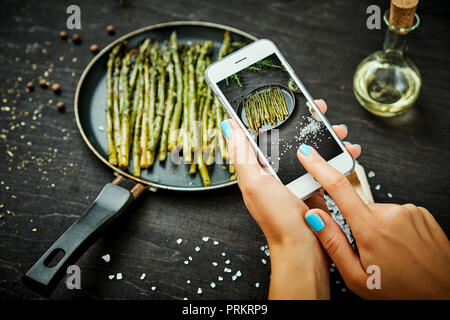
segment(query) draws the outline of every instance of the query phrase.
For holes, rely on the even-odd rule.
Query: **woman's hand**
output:
[[[308,211],[309,207],[286,188],[281,182],[262,169],[255,153],[238,124],[231,120],[225,120],[222,125],[222,129],[226,138],[231,161],[235,166],[238,178],[238,183],[243,195],[244,201],[248,209],[266,236],[271,255],[271,267],[272,271],[269,298],[276,299],[329,299],[329,271],[328,260],[315,236],[306,225],[302,216]],[[346,126],[334,126],[335,131],[342,140],[347,134]],[[348,144],[347,148],[356,158],[361,152],[360,146]],[[315,204],[323,204],[324,209],[323,194],[314,196],[310,201]],[[326,103],[317,99],[316,103],[322,112],[326,112]]]
[[[305,213],[305,218],[329,255],[336,265],[349,288],[363,298],[388,299],[450,299],[450,244],[445,234],[428,210],[411,204],[400,205],[392,204],[377,204],[365,205],[344,176],[332,167],[311,147],[302,145],[298,152],[298,157],[304,168],[308,170],[330,195],[339,207],[351,229],[359,252],[354,252],[338,224],[325,212],[319,208],[310,210]]]

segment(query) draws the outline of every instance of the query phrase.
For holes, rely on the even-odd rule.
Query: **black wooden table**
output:
[[[366,8],[374,1],[244,1],[125,1],[125,7],[119,7],[119,1],[80,1],[82,29],[78,32],[82,40],[80,46],[61,40],[57,33],[65,28],[67,1],[3,1],[0,13],[0,215],[0,298],[42,298],[22,285],[20,277],[91,202],[105,183],[113,179],[112,172],[89,151],[78,133],[73,112],[74,91],[81,73],[92,57],[89,47],[94,42],[101,47],[120,36],[138,28],[157,23],[178,20],[201,20],[229,25],[276,42],[315,98],[324,98],[329,104],[328,118],[334,123],[346,123],[351,131],[348,140],[362,145],[364,150],[359,162],[376,175],[369,179],[376,202],[412,202],[428,208],[448,234],[450,230],[449,198],[450,176],[448,169],[450,158],[449,142],[450,91],[449,44],[450,10],[444,1],[421,2],[418,11],[423,23],[411,36],[409,55],[420,69],[423,79],[422,91],[414,109],[404,116],[393,119],[380,119],[368,113],[357,104],[352,91],[352,77],[356,66],[367,55],[381,48],[386,29],[370,31],[366,27]],[[54,299],[82,298],[107,299],[239,299],[262,299],[267,297],[270,270],[269,259],[260,247],[265,245],[264,237],[244,206],[238,186],[204,193],[147,192],[127,211],[77,263],[82,271],[82,290],[69,290],[62,282],[50,297]],[[333,298],[352,297],[334,270],[332,274]],[[40,76],[61,85],[62,93],[56,96],[51,89],[40,89],[37,84]],[[116,25],[116,34],[110,37],[104,29],[109,24]],[[66,104],[65,113],[57,112],[55,104],[61,100]],[[35,81],[35,90],[30,93],[25,90],[27,81]],[[230,277],[239,270],[243,274],[234,281]],[[101,259],[104,254],[110,254],[110,263]],[[387,1],[379,1],[383,11]],[[232,269],[232,273],[224,273],[224,267]],[[117,281],[117,273],[121,273],[123,278]],[[176,239],[184,239],[179,246]],[[210,237],[206,243],[201,237]],[[202,287],[202,295],[196,293]]]

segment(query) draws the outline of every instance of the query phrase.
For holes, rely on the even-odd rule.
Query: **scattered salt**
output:
[[[235,281],[237,278],[237,276],[235,275],[232,276],[232,281]]]
[[[257,288],[261,285],[258,283],[259,282],[255,283],[255,287]]]
[[[214,242],[213,240],[213,245],[217,246],[218,244],[219,246],[219,241],[215,240]]]
[[[229,273],[233,272],[232,271],[230,268],[226,268],[225,266],[224,271],[224,272]]]
[[[152,286],[151,289],[153,291],[157,290],[156,289],[156,286]]]
[[[179,245],[184,241],[180,238],[176,240],[177,244],[179,244]]]
[[[189,262],[190,261],[186,260],[185,259],[184,264],[188,265],[186,264],[189,264]]]
[[[236,273],[236,276],[241,277],[242,274],[240,270],[239,269]]]
[[[267,263],[266,259],[262,258],[264,259],[261,259],[261,261],[265,266]]]
[[[209,237],[202,237],[202,239],[205,243],[206,242],[209,240]]]
[[[374,171],[370,171],[368,174],[368,177],[371,178],[375,177],[375,175]]]
[[[230,260],[228,258],[225,262],[225,264],[228,264],[226,265],[230,264]]]
[[[381,185],[379,184],[375,186],[375,190],[377,190],[377,191],[381,189]]]
[[[102,259],[106,262],[110,262],[110,255],[108,254],[106,254],[102,256]]]
[[[202,294],[202,290],[203,289],[199,288],[198,287],[197,294],[201,295]]]
[[[188,259],[190,261],[194,260],[193,259],[192,256],[189,256]]]
[[[210,284],[211,288],[215,288],[216,286],[217,285],[213,282]]]
[[[216,262],[212,262],[212,265],[215,267],[219,266],[218,265],[218,263]]]
[[[387,195],[390,199],[391,198],[393,197],[391,193],[387,193]]]
[[[114,279],[115,275],[110,275],[107,277],[111,280]]]
[[[200,251],[200,247],[196,246],[198,247],[195,247],[195,251],[198,252]]]
[[[191,284],[189,283],[192,281],[188,280],[186,282],[187,284]]]
[[[223,277],[219,276],[218,277],[218,281],[223,281]]]
[[[270,253],[268,249],[265,249],[264,252],[266,255],[266,256],[270,256]]]
[[[224,252],[221,253],[222,256],[226,256],[226,253]]]
[[[146,278],[146,274],[144,273],[143,273],[140,278],[142,280],[144,280]]]
[[[123,278],[122,273],[117,273],[116,277],[118,279],[116,280],[121,280]]]

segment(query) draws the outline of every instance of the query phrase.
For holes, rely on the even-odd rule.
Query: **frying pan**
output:
[[[107,62],[110,52],[115,45],[126,40],[128,49],[137,48],[144,39],[151,38],[160,43],[169,38],[172,31],[176,31],[180,45],[209,40],[213,40],[212,57],[216,56],[223,39],[225,29],[230,31],[232,41],[247,43],[257,40],[254,36],[239,30],[227,26],[211,23],[191,21],[179,21],[148,26],[130,33],[116,40],[101,51],[89,64],[84,71],[79,81],[75,95],[74,109],[77,125],[83,139],[92,152],[105,164],[115,171],[116,177],[112,183],[107,183],[88,209],[83,213],[38,260],[26,273],[23,279],[26,285],[47,296],[54,289],[64,273],[68,265],[76,260],[104,227],[120,215],[145,189],[150,188],[154,191],[158,189],[165,189],[183,191],[200,191],[225,187],[237,183],[229,180],[229,175],[227,171],[222,169],[222,164],[217,164],[210,168],[211,185],[207,187],[203,186],[200,175],[190,176],[186,165],[172,163],[169,155],[164,163],[157,162],[149,169],[142,170],[140,178],[134,177],[131,172],[112,165],[108,161],[105,127],[106,81]],[[119,185],[125,177],[136,182],[130,190],[124,188]]]

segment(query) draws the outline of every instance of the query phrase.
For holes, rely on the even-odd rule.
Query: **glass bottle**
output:
[[[382,51],[378,51],[372,54],[362,61],[357,68],[354,75],[353,84],[354,93],[359,103],[370,112],[379,116],[388,117],[399,115],[412,106],[418,97],[421,85],[421,77],[419,71],[415,65],[406,55],[408,43],[408,34],[417,28],[420,22],[419,17],[416,13],[413,24],[410,28],[398,28],[390,24],[389,19],[389,10],[387,10],[383,17],[384,21],[388,27],[386,34]]]

